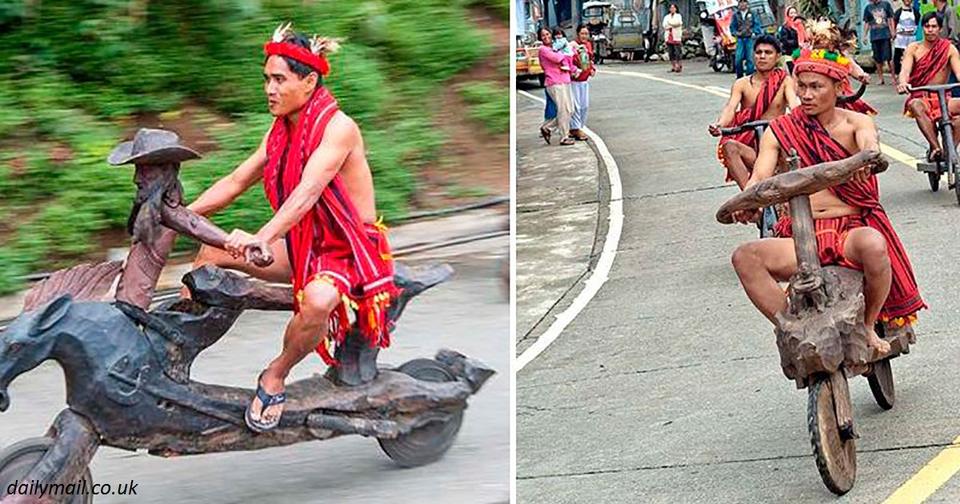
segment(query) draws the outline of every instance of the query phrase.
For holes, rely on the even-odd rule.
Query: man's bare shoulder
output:
[[[858,112],[837,107],[835,110],[844,121],[848,124],[856,126],[873,126],[873,120],[871,116]]]
[[[749,82],[750,78],[749,76],[746,76],[736,79],[732,87],[732,90],[742,89],[745,87],[749,87]]]
[[[358,139],[360,136],[359,126],[352,118],[342,111],[337,111],[331,120],[324,135],[323,141],[333,140],[339,142],[354,140]]]
[[[784,78],[779,88],[778,92],[782,94],[789,87],[795,87],[795,81],[791,75],[787,74]]]

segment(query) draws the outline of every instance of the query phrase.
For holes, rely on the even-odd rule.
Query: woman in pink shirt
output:
[[[541,136],[550,144],[551,129],[557,129],[560,135],[560,145],[571,145],[575,142],[569,137],[570,123],[574,108],[570,85],[571,80],[569,70],[572,62],[570,57],[553,49],[553,38],[549,29],[541,28],[538,34],[543,45],[539,49],[539,58],[541,66],[544,70],[546,91],[557,105],[557,116],[547,120],[540,127]],[[562,71],[561,66],[569,69]]]

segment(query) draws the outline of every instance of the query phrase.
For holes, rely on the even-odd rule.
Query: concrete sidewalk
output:
[[[471,210],[445,217],[418,221],[398,226],[389,230],[389,239],[394,252],[401,260],[412,255],[421,256],[437,257],[437,254],[430,254],[426,252],[436,247],[468,240],[475,237],[492,236],[509,231],[509,215],[505,204],[492,207]],[[185,261],[168,264],[164,269],[158,281],[157,291],[179,287],[183,276],[191,270],[191,263]],[[21,311],[26,290],[18,293],[0,298],[0,321],[16,317]],[[464,248],[464,244],[456,247]]]
[[[543,105],[523,95],[517,95],[517,219],[516,244],[517,356],[533,344],[582,289],[582,281],[589,272],[594,256],[600,250],[595,244],[598,228],[601,201],[598,158],[588,142],[578,142],[572,146],[559,146],[556,134],[548,146],[539,136],[538,128],[543,116]]]

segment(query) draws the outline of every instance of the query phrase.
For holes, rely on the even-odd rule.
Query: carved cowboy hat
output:
[[[158,129],[142,128],[137,131],[133,140],[120,143],[111,153],[106,160],[112,165],[179,163],[183,161],[202,157],[196,151],[181,144],[179,136],[173,131]]]

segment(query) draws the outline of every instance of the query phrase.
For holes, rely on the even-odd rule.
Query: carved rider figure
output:
[[[181,144],[178,135],[172,131],[143,128],[138,131],[133,140],[119,144],[108,157],[108,162],[114,166],[131,164],[135,166],[134,181],[139,189],[128,222],[128,231],[132,236],[132,245],[122,271],[116,293],[116,300],[145,309],[149,306],[157,281],[178,232],[206,243],[223,243],[224,238],[221,231],[210,221],[184,206],[181,185],[178,178],[180,162],[201,157],[197,152]]]

